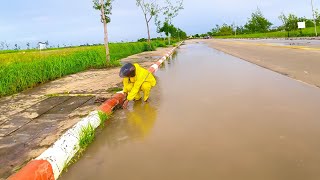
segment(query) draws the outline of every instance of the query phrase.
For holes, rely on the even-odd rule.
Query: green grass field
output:
[[[147,42],[136,42],[134,43],[111,43],[110,48],[111,62],[107,64],[104,46],[96,46],[78,47],[55,49],[47,50],[40,52],[36,50],[16,51],[9,50],[5,51],[0,51],[0,97],[10,95],[38,85],[67,75],[93,68],[102,68],[118,66],[120,65],[120,59],[149,50]],[[152,42],[153,49],[165,46],[166,43],[159,41]]]
[[[216,36],[213,38],[287,38],[288,36],[288,32],[284,31],[279,31],[277,32],[260,33],[252,34],[243,34],[235,36],[236,35],[226,36]],[[310,27],[302,30],[302,34],[301,35],[300,30],[292,31],[289,33],[290,37],[314,37],[315,35],[314,27]],[[317,27],[318,33],[319,35],[320,33],[320,26]]]

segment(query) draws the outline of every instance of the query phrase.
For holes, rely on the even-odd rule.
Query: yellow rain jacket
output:
[[[126,93],[128,93],[127,99],[128,100],[133,100],[137,95],[141,89],[142,85],[146,82],[151,85],[150,89],[156,85],[156,80],[152,73],[151,73],[147,70],[141,67],[140,66],[140,65],[136,63],[132,64],[134,65],[136,70],[136,74],[135,77],[129,77],[131,78],[126,77],[123,79],[124,91]],[[131,85],[132,87],[132,83],[133,85],[132,89],[131,88],[127,88]],[[129,92],[128,91],[128,89],[131,89]]]

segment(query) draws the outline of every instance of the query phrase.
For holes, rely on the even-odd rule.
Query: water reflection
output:
[[[97,136],[101,136],[105,137],[106,142],[110,148],[115,148],[123,144],[133,141],[140,141],[147,137],[151,132],[154,125],[156,121],[157,115],[157,110],[152,103],[148,102],[137,101],[133,103],[129,106],[128,110],[123,110],[119,111],[112,117],[110,122],[106,126],[104,130]],[[103,142],[98,143],[102,146],[104,146]]]
[[[155,123],[155,121],[157,117],[157,113],[156,108],[153,107],[150,103],[136,102],[135,102],[133,106],[133,109],[127,113],[126,112],[127,122],[127,133],[130,135],[131,139],[138,140],[140,140],[149,135]]]

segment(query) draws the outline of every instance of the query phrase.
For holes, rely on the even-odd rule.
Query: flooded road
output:
[[[149,104],[137,102],[127,110],[120,110],[115,113],[110,121],[78,162],[69,168],[68,172],[63,174],[62,179],[66,180],[77,179],[148,180],[193,180],[197,179],[206,180],[216,179],[221,180],[299,180],[304,179],[313,180],[320,179],[320,89],[309,86],[268,70],[210,48],[202,44],[188,44],[181,47],[174,58],[168,62],[162,70],[157,72],[158,80],[158,86],[153,90]]]

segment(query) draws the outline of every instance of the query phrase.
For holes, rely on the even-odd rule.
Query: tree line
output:
[[[298,22],[305,22],[306,27],[314,27],[315,25],[320,26],[320,14],[318,10],[315,10],[314,14],[315,16],[315,22],[311,19],[304,17],[299,17],[291,13],[287,14],[282,13],[278,18],[282,21],[282,25],[277,27],[273,27],[271,22],[263,15],[262,11],[258,8],[255,12],[252,13],[245,25],[241,26],[238,26],[234,24],[227,24],[225,23],[221,25],[217,25],[210,31],[206,34],[199,35],[195,35],[196,37],[205,36],[227,36],[241,34],[248,34],[263,33],[281,31],[286,31],[290,37],[290,32],[298,29]]]
[[[157,32],[159,33],[164,32],[167,36],[170,45],[170,37],[177,37],[185,38],[187,37],[186,33],[172,25],[172,20],[178,15],[179,11],[183,9],[183,0],[165,0],[161,2],[154,0],[136,0],[136,4],[140,9],[143,15],[146,26],[149,48],[151,49],[150,23],[154,20],[154,22],[157,27]],[[108,64],[110,61],[110,56],[108,44],[109,43],[108,36],[108,25],[111,21],[110,15],[112,14],[112,5],[114,0],[93,0],[93,8],[101,12],[101,22],[103,23],[104,31],[104,43],[106,51],[106,60]]]
[[[184,9],[183,6],[183,0],[136,0],[136,5],[141,11],[143,15],[146,26],[147,38],[148,45],[151,51],[151,36],[150,27],[152,22],[156,25],[157,29],[157,33],[163,33],[167,36],[168,44],[170,44],[170,38],[182,39],[186,39],[188,35],[184,31],[177,27],[172,24],[173,19],[178,16],[179,12]],[[111,21],[111,18],[114,0],[92,0],[93,4],[93,8],[100,11],[100,19],[104,29],[104,44],[106,52],[106,60],[108,64],[110,61],[109,43],[108,30],[108,25]],[[14,44],[14,48],[11,48],[9,43],[5,42],[0,42],[0,50],[10,49],[15,50],[19,50],[22,48],[18,44]],[[32,49],[31,45],[28,41],[26,44],[27,49]],[[61,47],[68,47],[66,44]],[[48,47],[49,44],[48,41],[46,42]],[[58,44],[58,49],[60,46]]]

